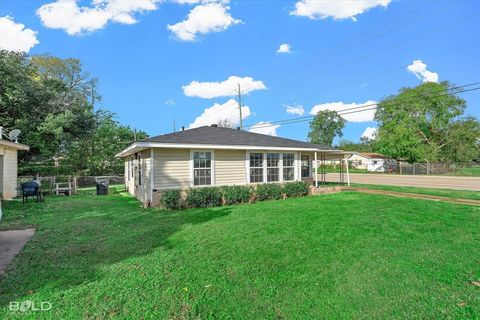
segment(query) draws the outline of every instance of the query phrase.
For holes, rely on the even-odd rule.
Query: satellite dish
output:
[[[18,129],[12,129],[14,130],[10,131],[9,136],[8,134],[9,139],[15,142],[18,142],[18,136],[20,135],[21,131]]]

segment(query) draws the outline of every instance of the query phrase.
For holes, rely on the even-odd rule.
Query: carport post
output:
[[[314,168],[315,176],[315,187],[318,187],[318,171],[317,173],[318,168],[317,157],[317,153],[316,150],[314,154],[315,162],[315,170]]]
[[[347,181],[347,186],[350,186],[350,181],[349,172],[348,163],[348,159],[344,159],[346,165]]]

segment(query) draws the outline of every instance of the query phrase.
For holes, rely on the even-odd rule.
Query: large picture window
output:
[[[193,168],[194,184],[195,186],[210,185],[212,184],[212,156],[211,152],[193,152]]]
[[[267,182],[275,182],[280,181],[280,173],[279,175],[280,169],[279,167],[280,163],[280,154],[276,153],[267,153]]]
[[[289,181],[295,180],[295,153],[280,153],[268,152],[266,153],[254,152],[249,154],[249,179],[250,183],[274,182]]]
[[[263,153],[250,153],[250,161],[249,159],[250,167],[250,182],[253,183],[263,182]]]
[[[293,181],[294,179],[295,174],[294,159],[294,154],[292,153],[283,153],[282,157],[283,171],[283,181]]]

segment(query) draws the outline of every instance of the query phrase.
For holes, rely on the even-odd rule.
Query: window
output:
[[[267,153],[267,182],[275,182],[280,180],[279,168],[280,160],[280,154],[276,153]]]
[[[130,181],[131,167],[131,161],[130,156],[127,161],[127,181]]]
[[[138,176],[138,186],[141,186],[142,184],[142,168],[141,155],[139,154],[137,154],[137,160]]]
[[[252,183],[263,182],[263,153],[250,153],[250,182]]]
[[[130,172],[131,178],[134,178],[134,156],[131,156],[130,159],[131,166],[130,167]]]
[[[262,153],[249,153],[249,182],[252,183],[272,182],[291,181],[295,180],[295,153]]]
[[[294,163],[294,154],[292,153],[285,153],[282,155],[283,175],[283,181],[290,181],[294,180],[294,170],[295,172]]]
[[[302,155],[301,158],[301,176],[302,178],[306,177],[310,177],[310,156],[308,155]]]
[[[208,185],[212,184],[212,152],[193,152],[193,168],[194,184],[195,186]]]

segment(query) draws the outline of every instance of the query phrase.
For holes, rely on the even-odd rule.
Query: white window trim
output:
[[[245,164],[246,170],[246,183],[249,184],[272,183],[281,183],[288,182],[297,181],[301,180],[301,172],[299,175],[299,168],[301,168],[299,159],[298,152],[287,151],[283,150],[254,150],[246,152]],[[250,182],[250,153],[263,153],[263,161],[262,165],[263,175],[263,182]],[[267,179],[268,166],[267,165],[267,153],[276,153],[280,154],[280,159],[279,166],[274,168],[279,168],[279,181],[268,182]],[[293,164],[294,172],[294,180],[284,181],[283,178],[283,153],[290,153],[294,154],[294,166]]]
[[[213,149],[190,149],[190,187],[201,187],[214,186],[216,185],[215,172],[215,153]],[[194,159],[193,161],[194,152],[210,152],[211,154],[211,184],[209,185],[201,185],[195,186],[194,183]]]

